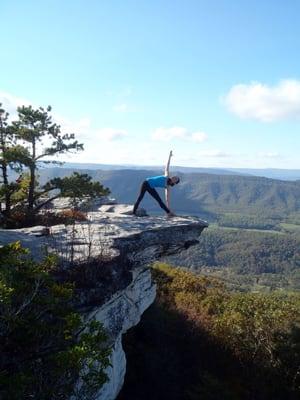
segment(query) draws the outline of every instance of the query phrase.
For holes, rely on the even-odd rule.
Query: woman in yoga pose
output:
[[[179,177],[175,176],[171,177],[169,175],[169,170],[171,158],[173,154],[171,150],[170,152],[164,175],[151,177],[147,178],[141,185],[140,193],[136,202],[133,209],[133,214],[135,215],[139,205],[147,191],[158,203],[162,209],[166,212],[168,217],[172,217],[176,215],[170,210],[170,188],[175,185],[179,183],[180,181]],[[165,205],[155,188],[158,188],[156,187],[165,188],[165,195],[166,203]]]

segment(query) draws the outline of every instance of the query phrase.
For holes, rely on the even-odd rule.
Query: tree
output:
[[[1,191],[5,201],[5,212],[10,212],[10,197],[8,187],[8,167],[7,152],[8,142],[10,142],[10,138],[7,134],[7,121],[8,115],[4,109],[0,108],[0,142],[1,155],[0,164],[2,172],[2,179],[3,187],[1,187]],[[3,105],[0,102],[0,107]]]
[[[299,398],[300,388],[300,376],[299,372],[300,358],[300,295],[296,292],[275,291],[270,293],[243,293],[229,291],[222,281],[215,278],[192,273],[181,268],[172,267],[166,264],[156,263],[153,268],[153,275],[157,285],[157,294],[156,301],[158,313],[150,316],[151,320],[156,320],[165,312],[169,313],[171,323],[177,313],[183,323],[175,330],[168,321],[171,331],[166,323],[167,317],[163,319],[164,326],[163,330],[167,335],[168,341],[166,347],[173,342],[173,331],[179,331],[180,337],[184,337],[183,345],[185,351],[189,342],[189,333],[200,334],[193,347],[189,350],[193,355],[197,348],[202,345],[206,336],[208,347],[214,345],[213,357],[217,354],[218,360],[214,360],[213,364],[217,364],[225,356],[219,365],[223,369],[216,374],[217,381],[208,382],[207,393],[204,389],[207,384],[205,377],[201,376],[195,387],[189,381],[188,390],[189,394],[191,388],[196,389],[194,395],[186,398],[195,398],[220,399],[220,393],[219,378],[223,376],[225,385],[224,389],[229,388],[230,376],[223,372],[225,364],[228,369],[239,367],[233,374],[234,390],[231,397],[224,394],[222,389],[222,398],[251,398],[270,399]],[[148,326],[144,326],[144,330],[151,339],[151,346],[155,341]],[[199,354],[200,360],[199,371],[203,370],[204,358],[203,352]],[[245,395],[238,394],[236,383],[240,380],[239,386],[245,389]],[[188,375],[193,376],[193,365]],[[209,374],[211,374],[211,361],[209,361]],[[145,336],[141,336],[140,346]],[[175,349],[180,355],[180,347]],[[161,344],[160,336],[157,343]],[[142,353],[140,347],[138,352]],[[196,358],[195,363],[199,362]]]
[[[33,110],[32,106],[23,106],[18,108],[18,121],[13,121],[13,131],[17,138],[25,143],[28,153],[27,159],[22,161],[28,167],[30,176],[27,201],[27,208],[29,215],[33,212],[35,201],[40,194],[35,194],[36,182],[36,173],[40,162],[56,162],[54,161],[49,161],[48,157],[52,157],[59,154],[64,154],[68,152],[83,150],[83,145],[76,140],[74,134],[61,134],[61,128],[58,124],[54,123],[50,114],[51,108],[49,105],[46,110],[41,107]],[[48,146],[44,143],[50,142]]]
[[[71,197],[74,206],[84,197],[92,198],[109,194],[109,190],[105,188],[98,182],[92,182],[91,177],[86,174],[75,173],[69,177],[61,178],[55,178],[46,183],[43,187],[39,187],[37,170],[42,163],[60,163],[51,157],[69,152],[83,150],[83,145],[76,140],[74,134],[61,134],[61,127],[54,122],[50,114],[51,107],[34,109],[30,106],[23,106],[18,108],[18,119],[10,124],[7,123],[8,114],[0,108],[0,145],[1,153],[0,166],[2,170],[2,176],[3,184],[0,188],[0,196],[5,202],[5,226],[13,227],[19,224],[31,224],[35,219],[35,214],[44,206],[52,200],[61,196]],[[9,168],[22,173],[16,181],[10,182],[8,178],[8,172]],[[18,206],[12,209],[12,205]]]
[[[110,193],[109,189],[104,187],[98,182],[93,182],[91,177],[87,174],[79,174],[78,172],[74,172],[71,176],[62,178],[55,178],[51,180],[43,186],[43,191],[39,195],[41,196],[47,194],[52,191],[56,191],[56,193],[43,202],[42,202],[34,209],[37,211],[48,203],[55,199],[59,197],[70,197],[72,200],[73,206],[76,206],[77,202],[84,197],[88,197],[93,198],[102,196],[107,195]]]
[[[91,399],[107,379],[105,370],[109,363],[109,358],[111,351],[107,343],[107,338],[103,325],[94,320],[84,322],[76,310],[74,304],[74,289],[72,284],[68,282],[60,282],[55,279],[56,263],[55,257],[49,256],[38,263],[31,259],[28,251],[21,247],[20,243],[16,242],[0,248],[0,350],[1,354],[0,365],[0,398],[13,400],[24,399],[54,400],[58,399],[65,400],[70,398],[84,400]],[[74,385],[79,379],[81,385]]]
[[[3,199],[5,204],[5,209],[1,212],[7,220],[10,216],[11,212],[12,200],[13,195],[19,188],[19,184],[16,182],[10,182],[8,174],[9,168],[19,173],[22,169],[23,162],[28,158],[28,154],[26,148],[16,143],[16,138],[13,132],[11,125],[8,124],[8,113],[1,107],[2,105],[0,102],[0,152],[1,150],[0,159],[0,163],[2,183],[0,190],[0,200]]]

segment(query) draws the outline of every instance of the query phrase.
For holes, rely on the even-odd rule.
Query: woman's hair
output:
[[[179,183],[180,182],[180,178],[176,176],[172,176],[174,177],[168,178],[167,184],[170,186],[174,186],[174,185]],[[176,182],[173,182],[172,179],[173,179],[176,178]]]

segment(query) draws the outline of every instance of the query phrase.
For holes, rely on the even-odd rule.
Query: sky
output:
[[[0,84],[0,102],[13,118],[19,105],[31,104],[35,107],[51,105],[53,118],[61,125],[63,132],[74,132],[86,149],[81,153],[62,157],[64,161],[113,164],[164,165],[170,149],[174,152],[173,165],[201,167],[300,168],[300,39],[300,2],[296,0],[277,1],[271,0],[91,0],[0,0],[1,17]]]

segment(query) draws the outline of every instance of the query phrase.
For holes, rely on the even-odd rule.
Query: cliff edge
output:
[[[0,230],[0,246],[19,239],[25,247],[30,248],[34,257],[39,258],[46,251],[56,252],[61,260],[61,268],[60,273],[61,279],[73,280],[76,286],[76,307],[87,321],[93,317],[103,323],[109,335],[112,347],[111,366],[107,371],[110,380],[98,391],[97,400],[112,400],[116,398],[123,384],[126,368],[126,358],[122,346],[122,335],[130,328],[138,323],[144,311],[153,303],[156,293],[156,288],[151,279],[150,264],[161,257],[179,252],[191,246],[196,244],[201,233],[208,224],[196,217],[177,217],[167,220],[165,216],[149,216],[137,217],[130,214],[132,206],[124,205],[101,205],[97,211],[87,213],[87,220],[73,225],[56,225],[47,230],[44,226],[14,230]]]

